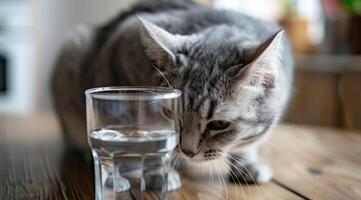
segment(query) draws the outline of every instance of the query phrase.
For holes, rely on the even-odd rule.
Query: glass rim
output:
[[[179,89],[168,88],[164,87],[141,86],[108,86],[106,87],[98,87],[92,88],[85,90],[85,96],[87,97],[106,100],[125,100],[129,101],[144,100],[155,100],[170,99],[174,99],[180,97],[182,93]],[[134,91],[143,92],[148,95],[140,95],[132,96],[126,93],[121,93],[123,90],[123,92],[128,91]],[[112,95],[105,92],[113,92],[120,92]]]

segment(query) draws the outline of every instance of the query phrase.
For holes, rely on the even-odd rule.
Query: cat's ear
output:
[[[146,51],[147,56],[152,60],[156,62],[159,67],[164,67],[170,63],[175,62],[175,54],[177,50],[181,48],[186,39],[186,36],[176,35],[172,34],[158,26],[139,16],[138,17],[142,23],[141,32],[141,39]]]
[[[278,77],[278,69],[282,62],[283,57],[282,57],[285,46],[284,47],[286,38],[285,31],[281,30],[270,38],[257,48],[255,55],[255,59],[250,63],[243,67],[239,70],[230,68],[228,73],[232,75],[232,80],[239,86],[252,86],[268,88],[273,88]],[[238,71],[235,73],[233,72]]]

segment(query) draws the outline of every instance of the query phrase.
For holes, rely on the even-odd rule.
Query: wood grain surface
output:
[[[281,126],[276,129],[271,139],[268,143],[273,145],[266,145],[261,154],[270,162],[274,169],[275,173],[274,182],[284,186],[301,195],[310,199],[314,199],[357,200],[361,199],[361,136],[359,132],[328,128],[292,126]]]
[[[361,141],[361,135],[349,131],[312,127],[305,127],[290,125],[279,125],[275,130],[271,138],[267,141],[262,149],[262,154],[271,164],[275,171],[274,180],[264,185],[241,185],[229,182],[222,182],[216,177],[211,178],[201,176],[197,177],[184,175],[182,179],[184,185],[180,189],[169,193],[169,199],[193,200],[234,199],[276,200],[293,199],[361,199],[361,151],[360,147]],[[92,167],[90,163],[85,161],[81,156],[74,152],[69,152],[64,148],[56,121],[51,114],[23,117],[0,117],[0,199],[94,199],[94,184]],[[153,195],[148,195],[146,199],[159,199]]]

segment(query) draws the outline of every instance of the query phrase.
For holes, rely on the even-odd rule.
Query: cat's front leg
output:
[[[161,189],[164,185],[164,176],[163,178],[165,168],[159,167],[153,169],[149,168],[144,171],[144,179],[146,187],[146,188],[151,189]],[[182,184],[179,173],[178,174],[177,170],[172,167],[169,167],[169,169],[167,178],[168,188],[167,186],[168,191],[172,191],[177,189],[181,187]]]
[[[230,153],[230,175],[230,180],[237,182],[242,182],[260,184],[266,183],[270,181],[273,175],[271,167],[266,163],[262,161],[258,158],[257,146],[255,146],[242,152]]]

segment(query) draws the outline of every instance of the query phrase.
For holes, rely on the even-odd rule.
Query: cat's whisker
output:
[[[230,155],[224,155],[226,156],[235,162],[241,165],[241,167],[245,169],[248,174],[252,179],[253,183],[256,184],[255,180],[254,180],[252,175],[249,171],[242,163],[232,156]],[[242,169],[240,169],[244,175],[248,175],[244,173]],[[233,162],[232,164],[234,165]]]
[[[208,162],[208,164],[211,174],[211,184],[213,185],[214,184],[213,181],[214,181],[213,174],[214,173],[212,168],[209,166],[210,165]]]
[[[228,169],[228,171],[229,171],[234,175],[230,177],[232,178],[232,180],[237,183],[239,183],[237,184],[241,187],[243,196],[246,197],[245,193],[241,184],[241,183],[236,175],[231,169],[231,167],[227,165]],[[226,157],[222,157],[222,161],[223,159],[227,164],[227,160],[229,162]],[[236,196],[238,196],[238,187],[236,187]],[[235,177],[236,179],[233,178]]]
[[[255,181],[253,176],[250,172],[244,165],[244,164],[239,161],[235,159],[233,159],[234,161],[241,165],[241,166],[248,174],[251,178],[254,184],[257,186],[257,185],[256,181]]]
[[[230,165],[234,167],[241,176],[245,183],[249,192],[250,192],[250,187],[248,183],[248,182],[244,176],[246,175],[241,168],[240,168],[236,165],[231,162],[232,161],[227,160],[227,161]],[[251,177],[256,186],[256,190],[258,191],[258,187],[249,171],[240,163],[238,163],[242,165],[240,166],[243,167],[248,173]],[[225,153],[224,152],[224,156],[230,158],[228,159],[236,160],[234,159],[229,155]]]
[[[215,168],[216,172],[217,172],[217,176],[219,181],[221,180],[220,175],[220,171],[219,173],[218,168]],[[219,185],[220,193],[222,193],[222,185],[220,184],[222,184],[220,181]],[[212,158],[213,160],[213,155]]]
[[[206,170],[205,169],[205,166],[203,165],[201,165],[202,171]]]
[[[246,199],[246,195],[242,185],[240,181],[236,175],[232,170],[230,166],[228,166],[228,170],[231,174],[231,177],[234,182],[235,182],[237,187],[236,188],[236,196],[238,196],[238,187],[240,187],[242,191],[242,196],[243,194],[244,199]]]
[[[164,79],[167,83],[169,88],[173,88],[172,87],[168,79],[167,79],[162,71],[154,65],[152,65],[160,74]]]
[[[217,170],[219,172],[221,184],[223,184],[226,191],[226,194],[228,200],[228,189],[226,184],[225,181],[224,177],[221,170],[218,168],[218,164],[217,162],[214,166]],[[212,158],[215,159],[217,159],[217,154],[212,154]]]
[[[259,192],[260,191],[256,182],[254,179],[254,178],[250,172],[243,164],[244,163],[242,163],[232,156],[230,155],[228,155],[230,159],[231,159],[237,163],[240,164],[241,167],[246,170],[247,174],[248,173],[252,180],[255,185],[256,191],[258,194]]]
[[[221,155],[225,158],[224,161],[230,165],[239,173],[246,184],[248,191],[249,192],[250,192],[250,188],[249,185],[246,180],[242,173],[243,173],[239,167],[238,167],[228,160],[228,154],[224,153]],[[244,197],[246,197],[245,192],[242,185],[236,175],[235,172],[234,173],[229,165],[229,170],[237,179],[239,183],[240,188],[241,187]]]
[[[210,168],[209,163],[206,163],[207,168],[208,172],[208,191],[209,193],[213,183],[213,177],[212,180],[212,185],[210,181],[211,181],[211,172]]]
[[[145,105],[145,106],[149,106],[150,105],[155,104],[162,101],[163,100],[152,100],[152,101],[146,104]],[[160,95],[162,94],[154,93]]]
[[[208,176],[208,186],[210,186],[210,174],[209,165],[208,164],[204,164],[207,166]]]
[[[217,167],[218,164],[217,164],[214,166],[218,169],[219,169],[221,178],[222,183],[223,182],[225,190],[226,190],[226,196],[227,198],[225,199],[228,199],[228,189],[226,184],[225,181],[224,177],[221,170]]]
[[[227,163],[234,167],[237,172],[240,173],[240,174],[242,178],[245,182],[249,192],[250,190],[250,188],[247,182],[246,181],[246,180],[241,171],[239,168],[229,161],[228,160],[226,153],[224,156],[225,158],[226,163]],[[229,171],[235,176],[238,182],[240,187],[241,187],[243,194],[244,197],[246,198],[245,192],[241,183],[235,173],[235,171],[234,173],[230,166],[227,167],[229,167]],[[230,177],[234,180],[232,176]]]

